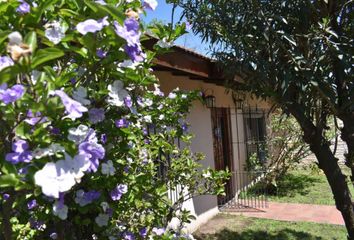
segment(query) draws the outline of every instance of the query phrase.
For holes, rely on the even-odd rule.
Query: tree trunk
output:
[[[6,200],[3,205],[3,221],[2,223],[3,227],[3,231],[4,239],[7,240],[12,240],[12,226],[10,220],[12,216],[12,206],[15,199],[12,192],[11,193],[9,199]]]
[[[349,235],[348,239],[354,240],[354,208],[351,199],[351,195],[346,181],[346,177],[342,173],[340,168],[338,164],[338,160],[333,155],[328,145],[315,142],[309,143],[310,147],[313,152],[318,160],[319,166],[324,172],[326,176],[334,196],[335,201],[337,209],[341,212]]]
[[[329,144],[323,136],[323,130],[318,130],[314,124],[302,113],[301,109],[298,105],[292,104],[288,109],[291,114],[297,119],[304,133],[304,141],[309,144],[311,150],[315,155],[318,161],[320,167],[323,171],[331,188],[335,201],[336,207],[342,214],[348,234],[348,240],[354,240],[354,207],[351,199],[351,195],[347,183],[346,178],[343,174],[338,164],[338,159],[334,155],[330,148]]]
[[[348,115],[350,116],[345,116],[341,118],[343,122],[344,125],[341,131],[342,132],[341,137],[343,141],[345,141],[348,148],[348,152],[346,156],[345,157],[346,161],[346,165],[351,169],[351,181],[354,186],[354,113],[351,114]]]

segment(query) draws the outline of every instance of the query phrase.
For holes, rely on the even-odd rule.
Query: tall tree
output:
[[[257,96],[272,100],[282,108],[285,112],[294,116],[299,123],[303,131],[304,139],[317,158],[319,166],[324,172],[331,187],[338,210],[342,213],[348,232],[348,239],[354,239],[354,210],[346,179],[338,164],[338,160],[330,150],[330,144],[324,136],[329,116],[334,116],[342,120],[341,137],[347,144],[346,164],[352,171],[351,180],[354,184],[354,82],[353,78],[354,54],[354,21],[354,0],[296,0],[290,1],[278,0],[181,0],[176,2],[183,8],[186,18],[193,23],[194,32],[202,35],[203,39],[212,43],[214,47],[214,55],[231,75],[237,74],[243,77],[244,81],[241,86],[247,89]],[[240,89],[240,84],[231,79],[229,86],[234,89]]]

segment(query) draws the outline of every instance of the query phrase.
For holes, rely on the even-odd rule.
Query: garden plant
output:
[[[160,52],[165,52],[166,42],[172,42],[185,31],[185,24],[146,26],[139,20],[140,16],[154,10],[158,3],[153,0],[106,1],[72,0],[10,0],[0,2],[0,204],[0,239],[128,239],[190,239],[180,230],[194,217],[181,207],[185,201],[199,194],[222,194],[226,172],[217,172],[210,169],[200,170],[201,155],[191,152],[188,146],[192,138],[185,118],[193,101],[200,101],[199,92],[184,92],[177,89],[166,95],[160,90],[158,82],[151,69],[154,56]],[[141,42],[146,36],[146,32],[158,39],[158,43],[150,50],[144,48]],[[174,192],[178,197],[174,202],[168,198],[168,191]],[[169,225],[172,220],[178,220],[178,227]],[[184,142],[181,149],[178,142]]]

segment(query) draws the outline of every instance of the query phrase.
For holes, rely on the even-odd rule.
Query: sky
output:
[[[142,19],[147,23],[154,19],[160,20],[167,23],[171,22],[172,6],[172,4],[168,4],[163,0],[158,0],[158,5],[155,11],[147,11],[147,16]],[[192,33],[188,33],[178,39],[175,43],[177,45],[183,46],[205,55],[208,55],[208,46],[205,44],[203,44],[201,38],[197,36]],[[175,22],[179,20],[180,16],[181,16],[182,10],[181,8],[177,8],[175,11],[175,15],[174,19]]]

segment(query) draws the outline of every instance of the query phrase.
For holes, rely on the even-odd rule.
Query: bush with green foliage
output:
[[[166,42],[171,42],[185,32],[185,24],[174,26],[143,26],[139,20],[139,15],[156,7],[157,1],[146,0],[142,3],[137,0],[128,1],[50,0],[23,1],[0,1],[0,194],[1,210],[0,215],[1,239],[161,239],[181,239],[190,237],[172,231],[165,231],[172,218],[179,218],[182,225],[191,219],[190,213],[182,208],[183,202],[197,195],[208,193],[219,194],[223,192],[223,181],[227,174],[209,169],[199,171],[201,155],[192,153],[188,145],[192,136],[186,132],[187,124],[185,119],[192,101],[199,100],[199,93],[175,90],[166,96],[160,91],[158,82],[151,69],[153,57],[159,52],[165,52]],[[147,30],[161,39],[152,50],[144,49],[140,41]],[[173,202],[168,198],[168,191],[177,191],[179,199]],[[179,149],[175,139],[185,142],[187,146]]]

